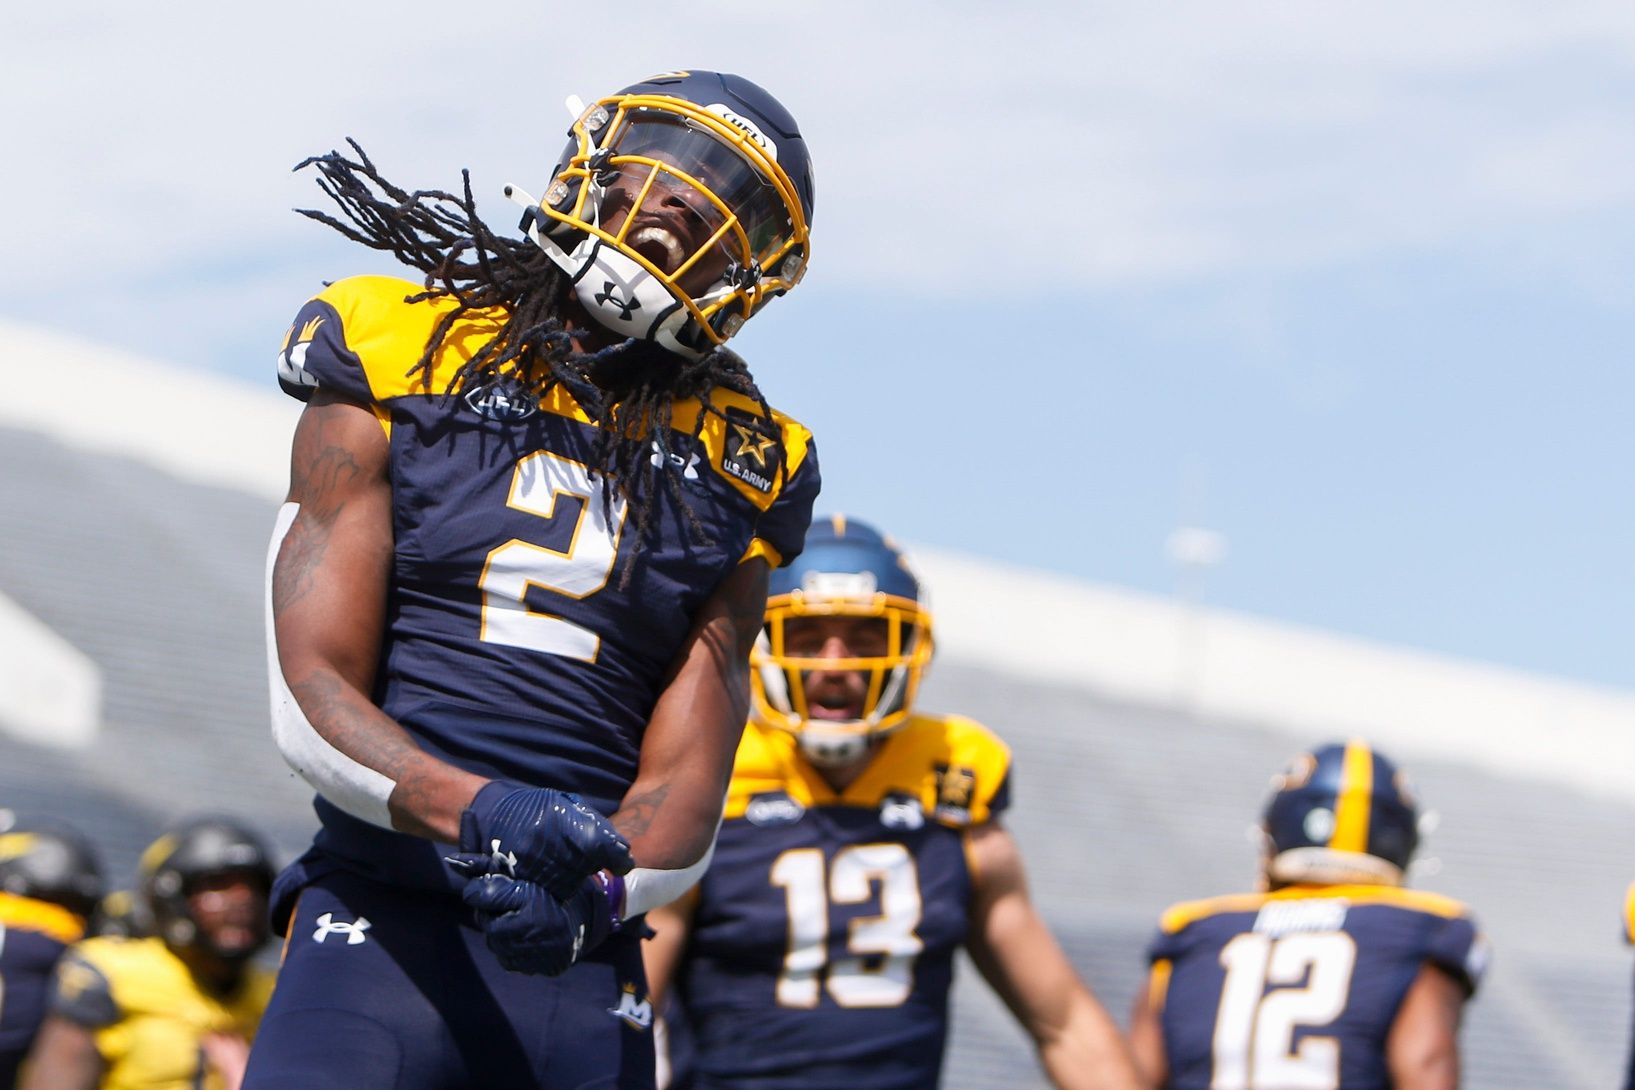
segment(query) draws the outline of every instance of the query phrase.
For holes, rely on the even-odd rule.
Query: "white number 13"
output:
[[[507,505],[552,522],[569,517],[574,520],[566,549],[556,550],[514,538],[490,552],[478,582],[483,594],[480,639],[590,662],[596,661],[600,642],[596,632],[558,616],[530,609],[525,599],[529,589],[535,587],[574,599],[583,599],[603,588],[611,576],[627,511],[627,502],[616,494],[606,503],[601,481],[582,463],[548,452],[535,452],[516,464]]]

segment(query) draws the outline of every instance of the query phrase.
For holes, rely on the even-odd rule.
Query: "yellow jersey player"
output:
[[[1464,905],[1445,897],[1401,888],[1418,839],[1416,806],[1394,764],[1362,741],[1323,746],[1300,757],[1279,777],[1264,814],[1264,892],[1179,904],[1166,911],[1149,952],[1151,980],[1132,1017],[1132,1040],[1139,1063],[1154,1084],[1173,1090],[1283,1090],[1320,1086],[1336,1090],[1453,1090],[1459,1083],[1458,1031],[1463,1005],[1476,988],[1486,961],[1486,945]]]
[[[153,842],[141,857],[139,878],[143,915],[158,933],[144,938],[107,936],[87,939],[72,947],[57,967],[50,1012],[30,1055],[19,1090],[238,1090],[250,1044],[272,991],[273,975],[250,960],[267,942],[267,896],[274,873],[267,852],[255,835],[227,819],[206,818],[186,822]]]
[[[27,1054],[45,1014],[53,970],[65,949],[84,935],[87,920],[98,901],[102,882],[98,863],[91,845],[77,833],[64,829],[18,829],[0,835],[0,1090],[12,1090],[22,1061]]]
[[[1075,972],[1030,901],[1018,846],[1000,821],[1010,799],[1010,753],[990,731],[966,718],[920,714],[914,706],[921,675],[932,656],[932,627],[917,580],[894,545],[866,524],[836,516],[814,523],[799,561],[773,576],[755,679],[753,717],[739,747],[713,863],[694,893],[649,917],[657,933],[646,949],[652,989],[675,985],[694,1047],[677,1084],[704,1090],[775,1087],[791,1090],[926,1090],[937,1085],[946,1039],[954,954],[962,945],[1035,1042],[1050,1080],[1058,1087],[1136,1090],[1138,1079],[1117,1027]]]
[[[525,237],[500,238],[477,217],[471,196],[399,190],[362,157],[324,156],[315,163],[347,220],[319,217],[417,269],[422,282],[364,276],[337,281],[299,310],[279,360],[282,387],[304,401],[270,578],[275,736],[285,757],[317,790],[321,829],[310,851],[279,877],[272,900],[276,930],[290,936],[277,994],[255,1047],[245,1085],[256,1089],[652,1086],[651,1034],[609,1012],[643,988],[637,917],[691,885],[712,841],[749,698],[748,654],[760,624],[768,572],[798,555],[820,479],[808,431],[769,407],[726,340],[805,272],[813,191],[810,159],[793,117],[765,90],[737,75],[695,70],[662,73],[574,111],[567,146],[539,202],[519,194]]]
[[[1635,945],[1635,884],[1632,884],[1626,893],[1623,909],[1623,931],[1624,939],[1627,944]],[[1635,1033],[1632,1033],[1623,1090],[1635,1090]]]

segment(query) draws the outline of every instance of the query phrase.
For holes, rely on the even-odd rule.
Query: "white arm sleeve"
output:
[[[272,605],[272,574],[281,545],[295,519],[300,505],[290,502],[280,507],[267,557],[264,605],[272,729],[275,743],[287,764],[326,800],[354,817],[384,828],[392,828],[387,800],[396,783],[379,772],[364,766],[329,744],[310,724],[287,686],[278,655]]]
[[[688,867],[671,870],[636,868],[625,875],[625,900],[623,916],[628,919],[669,903],[677,899],[701,879],[712,860],[715,845],[713,837],[709,848],[699,860]]]

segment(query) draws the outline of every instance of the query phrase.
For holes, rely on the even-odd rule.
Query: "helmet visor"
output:
[[[712,235],[733,219],[747,241],[747,253],[737,241],[735,232],[728,232],[723,241],[736,260],[770,258],[793,236],[793,227],[776,186],[734,147],[694,121],[658,110],[644,109],[630,112],[601,146],[612,153],[610,164],[622,174],[645,175],[644,165],[658,174],[642,203],[642,212],[655,210],[659,202],[680,200],[689,206]]]

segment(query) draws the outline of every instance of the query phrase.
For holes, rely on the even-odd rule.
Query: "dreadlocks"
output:
[[[638,550],[656,517],[656,488],[662,485],[685,514],[696,540],[706,537],[681,485],[683,459],[671,458],[671,407],[677,401],[697,398],[701,406],[690,437],[697,441],[707,415],[723,416],[711,402],[712,391],[723,387],[754,399],[772,436],[780,435],[769,407],[739,356],[721,348],[695,361],[633,339],[590,353],[577,352],[561,315],[570,285],[558,266],[532,241],[498,237],[477,215],[468,171],[463,171],[460,196],[437,190],[406,191],[386,180],[356,141],[348,139],[356,161],[336,151],[302,160],[295,169],[316,168],[318,185],[340,209],[344,220],[317,210],[299,209],[300,214],[332,227],[351,240],[390,254],[424,274],[425,291],[405,298],[409,303],[448,297],[456,304],[442,316],[408,374],[429,374],[449,330],[467,313],[502,311],[506,316],[497,333],[459,369],[445,395],[508,380],[541,397],[557,384],[567,391],[598,428],[594,456],[608,500],[615,490],[626,500],[637,527]]]

